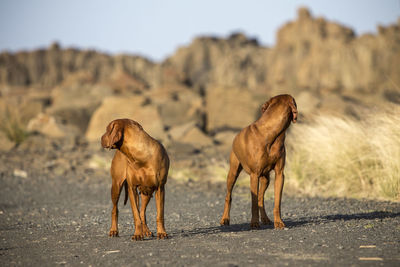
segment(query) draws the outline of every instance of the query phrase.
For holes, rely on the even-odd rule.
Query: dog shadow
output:
[[[333,222],[340,221],[346,221],[366,219],[369,220],[381,219],[390,218],[396,218],[400,216],[400,212],[378,211],[365,213],[345,214],[336,214],[312,217],[302,217],[294,219],[290,218],[284,219],[284,222],[287,228],[291,229],[305,226],[310,225]],[[267,225],[260,224],[260,228],[256,229],[250,229],[250,223],[241,223],[239,224],[234,224],[227,226],[219,226],[203,227],[195,228],[191,230],[184,230],[180,232],[171,233],[174,236],[184,236],[182,237],[190,236],[203,235],[223,233],[233,233],[251,231],[257,231],[269,229],[274,229],[273,224]]]
[[[400,212],[378,211],[374,211],[372,212],[363,213],[345,214],[336,214],[320,216],[312,217],[301,217],[297,219],[293,219],[289,218],[286,220],[284,220],[287,227],[290,228],[299,227],[303,225],[312,224],[316,224],[333,222],[338,221],[346,221],[366,219],[367,220],[381,219],[390,218],[395,218],[400,216]]]

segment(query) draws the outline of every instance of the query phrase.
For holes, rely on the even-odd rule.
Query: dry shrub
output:
[[[17,108],[10,105],[6,105],[0,112],[0,130],[6,135],[8,139],[18,144],[22,143],[26,139],[28,135],[25,124],[24,125],[23,120]]]
[[[368,198],[399,200],[400,170],[400,108],[395,106],[390,110],[366,114],[359,120],[347,117],[320,116],[308,124],[301,124],[293,126],[293,132],[287,137],[287,158],[286,181],[289,187],[306,194],[311,195]]]

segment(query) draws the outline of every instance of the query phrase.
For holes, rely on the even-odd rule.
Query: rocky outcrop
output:
[[[400,83],[400,21],[387,27],[379,26],[377,35],[367,34],[357,37],[350,28],[319,18],[313,17],[308,9],[301,8],[295,21],[287,23],[278,30],[276,45],[270,48],[259,45],[257,40],[248,38],[240,33],[234,33],[229,38],[205,37],[196,38],[189,46],[181,47],[169,58],[160,64],[155,63],[139,56],[119,55],[113,56],[91,50],[63,49],[57,44],[53,44],[47,49],[42,49],[31,52],[21,52],[14,54],[5,52],[0,54],[0,85],[53,87],[59,84],[73,74],[83,71],[90,73],[94,82],[112,81],[115,91],[129,91],[141,90],[174,84],[184,84],[202,93],[209,85],[254,90],[263,90],[271,94],[282,91],[298,92],[300,90],[309,90],[313,92],[326,91],[339,93],[358,94],[359,92],[392,95]]]
[[[297,20],[287,23],[278,30],[276,46],[269,48],[261,47],[253,40],[247,38],[241,34],[235,34],[227,39],[204,37],[197,38],[189,46],[181,48],[166,61],[185,74],[185,79],[196,87],[205,88],[209,86],[241,87],[250,90],[258,90],[265,91],[270,95],[285,92],[296,94],[304,90],[319,94],[330,93],[363,96],[359,94],[374,94],[381,98],[385,95],[393,95],[392,91],[399,91],[400,77],[400,20],[394,25],[386,27],[378,27],[378,35],[367,34],[357,37],[351,29],[336,23],[330,22],[322,18],[314,18],[306,8],[300,8]]]
[[[70,75],[82,71],[90,73],[93,77],[93,82],[99,82],[109,80],[116,69],[122,70],[134,79],[141,83],[146,87],[156,86],[160,79],[160,66],[142,57],[136,56],[112,56],[91,50],[65,49],[61,49],[58,44],[54,44],[48,49],[42,49],[31,52],[21,52],[14,54],[5,52],[0,54],[0,84],[6,84],[16,86],[32,86],[36,85],[49,88],[59,84]]]
[[[394,89],[395,85],[400,83],[400,29],[399,24],[380,29],[378,35],[364,35],[357,38],[352,30],[336,23],[329,22],[322,18],[313,18],[307,9],[301,8],[298,13],[298,20],[285,24],[277,33],[277,43],[272,52],[273,57],[270,58],[269,85],[273,88],[281,87],[287,90],[309,90],[313,92],[326,91],[351,94],[368,93],[377,93],[389,89]]]
[[[179,48],[175,54],[166,60],[166,64],[170,64],[176,68],[185,75],[185,81],[200,90],[211,84],[227,87],[242,87],[251,90],[257,89],[261,85],[265,84],[267,77],[267,57],[270,49],[260,46],[255,39],[248,39],[244,34],[238,33],[234,33],[227,39],[212,37],[200,37],[195,39],[190,46]]]

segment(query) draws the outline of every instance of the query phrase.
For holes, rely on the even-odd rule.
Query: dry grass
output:
[[[169,172],[169,176],[178,181],[184,182],[188,182],[189,180],[194,181],[203,181],[215,183],[222,182],[226,182],[226,176],[229,169],[229,164],[226,162],[215,162],[203,168],[193,167],[174,166],[176,165],[172,163]]]
[[[343,117],[321,116],[309,124],[303,124],[295,125],[287,139],[287,155],[286,182],[289,187],[308,195],[337,196],[399,200],[400,194],[400,108],[394,107],[390,111],[370,113],[359,120]]]
[[[0,111],[0,130],[6,135],[8,139],[18,144],[22,143],[28,136],[28,132],[27,131],[21,115],[18,111],[18,109],[13,107],[14,106],[7,105],[4,109]]]

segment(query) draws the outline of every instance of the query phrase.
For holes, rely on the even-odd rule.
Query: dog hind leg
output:
[[[260,179],[260,185],[258,199],[258,205],[260,216],[261,221],[262,223],[267,225],[272,224],[266,213],[264,205],[264,198],[265,192],[269,185],[270,180],[269,175],[268,173],[267,176],[261,176]]]
[[[258,200],[259,190],[259,184],[260,176],[256,173],[251,173],[250,176],[250,186],[251,192],[252,208],[251,206],[252,215],[250,224],[250,228],[255,229],[260,227],[259,220]]]
[[[131,207],[134,220],[135,228],[134,234],[131,239],[138,241],[139,240],[143,240],[144,236],[143,235],[143,231],[141,219],[139,214],[138,201],[138,195],[137,188],[132,186],[128,184],[128,190]]]
[[[227,178],[227,191],[225,200],[224,211],[221,219],[220,222],[221,225],[229,225],[230,223],[230,213],[232,198],[232,191],[238,177],[242,169],[242,167],[239,161],[233,151],[232,150],[230,157],[230,169]]]
[[[145,236],[153,236],[152,232],[149,229],[147,225],[146,218],[146,209],[149,202],[151,198],[151,195],[146,195],[142,193],[141,196],[141,202],[140,215],[143,226],[143,232]]]
[[[275,166],[275,173],[274,194],[274,207],[273,211],[274,217],[274,228],[277,229],[281,229],[285,228],[285,224],[283,222],[281,218],[281,206],[282,192],[284,184],[284,165],[285,161],[284,157],[280,160],[279,160]]]

